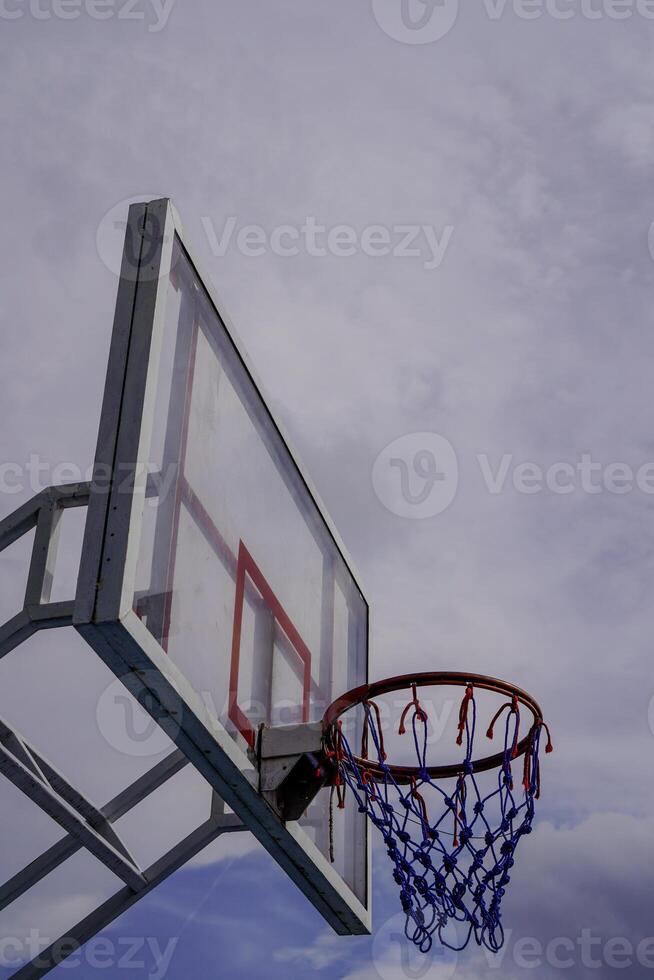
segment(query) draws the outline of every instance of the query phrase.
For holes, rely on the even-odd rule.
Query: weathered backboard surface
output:
[[[370,930],[369,847],[365,814],[335,811],[333,830],[335,862],[330,861],[329,791],[323,789],[300,822],[283,824],[261,798],[252,750],[258,725],[288,725],[319,720],[328,704],[343,692],[367,681],[368,608],[344,549],[260,393],[260,389],[206,278],[201,278],[173,207],[165,200],[130,208],[102,422],[74,618],[76,627],[202,775],[265,846],[339,933]]]

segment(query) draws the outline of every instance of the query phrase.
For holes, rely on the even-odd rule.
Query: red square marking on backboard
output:
[[[303,665],[303,690],[302,719],[304,723],[309,722],[309,713],[311,682],[311,653],[241,539],[238,554],[232,647],[228,716],[253,749],[255,745],[256,733],[250,721],[238,704],[238,688],[240,657],[240,648],[246,580],[246,574],[257,588],[268,608],[281,627]]]

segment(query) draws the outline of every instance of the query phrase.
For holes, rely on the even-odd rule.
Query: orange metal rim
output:
[[[456,686],[484,690],[514,698],[534,715],[529,733],[518,743],[516,758],[525,754],[529,746],[531,733],[535,726],[543,723],[543,714],[538,702],[529,694],[511,683],[490,676],[458,672],[440,671],[400,675],[355,688],[341,696],[328,707],[323,717],[323,730],[327,740],[339,719],[354,707],[395,691],[409,689],[414,685],[418,688]],[[384,779],[384,772],[389,773],[398,784],[408,784],[421,773],[420,767],[387,765],[383,769],[380,764],[354,756],[357,766],[371,773],[373,779]],[[500,752],[472,761],[473,772],[481,772],[499,768],[504,765],[505,753]],[[463,770],[462,762],[449,765],[431,766],[426,770],[431,779],[444,779],[459,776]]]

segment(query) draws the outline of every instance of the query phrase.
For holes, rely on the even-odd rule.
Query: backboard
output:
[[[336,812],[330,827],[329,790],[322,790],[299,821],[283,822],[262,798],[255,749],[258,726],[288,726],[320,721],[327,705],[342,692],[368,681],[368,607],[349,558],[270,408],[207,277],[201,276],[174,208],[167,199],[130,207],[101,425],[73,624],[219,795],[275,858],[339,934],[370,931],[369,841],[366,816],[351,809]]]

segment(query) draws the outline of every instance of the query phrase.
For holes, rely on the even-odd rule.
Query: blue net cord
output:
[[[428,717],[420,705],[414,685],[413,698],[403,713],[398,733],[406,733],[405,719],[412,710],[410,725],[417,758],[417,773],[408,786],[398,784],[386,760],[380,711],[374,700],[363,702],[364,715],[361,760],[357,760],[338,721],[333,743],[339,772],[335,783],[339,808],[345,807],[345,788],[350,790],[360,812],[365,812],[383,837],[406,918],[405,934],[423,952],[428,952],[436,936],[441,944],[453,950],[463,950],[472,939],[496,953],[504,943],[500,906],[511,876],[516,848],[521,838],[531,833],[536,801],[540,792],[540,747],[543,722],[535,723],[529,732],[520,788],[516,789],[512,768],[519,740],[520,712],[516,698],[499,709],[486,734],[492,739],[495,726],[505,710],[503,759],[491,791],[483,795],[472,763],[477,723],[477,708],[472,685],[468,685],[460,710],[457,744],[466,746],[461,770],[448,792],[428,775]],[[371,740],[376,754],[375,773],[365,767]],[[548,731],[547,752],[553,751]]]

